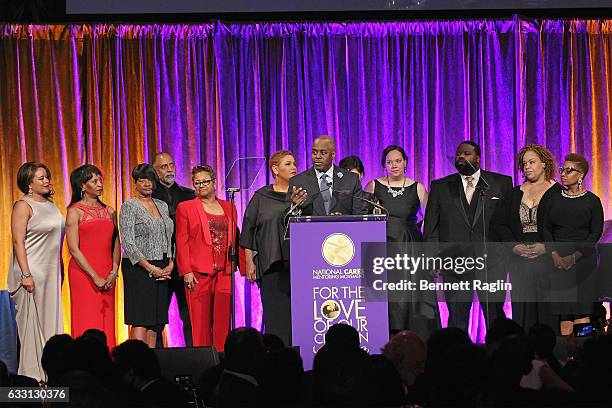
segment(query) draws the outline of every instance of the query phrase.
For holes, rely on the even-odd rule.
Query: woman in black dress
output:
[[[291,313],[288,244],[284,239],[282,219],[286,209],[286,200],[289,183],[289,179],[297,173],[296,161],[292,153],[284,149],[273,154],[269,161],[269,166],[274,178],[274,183],[263,187],[255,192],[248,205],[244,216],[240,244],[245,249],[246,261],[246,276],[251,283],[259,282],[260,286],[265,328],[265,332],[274,334],[280,337],[286,345],[291,345]]]
[[[555,162],[549,150],[539,144],[529,144],[521,149],[518,156],[518,166],[524,177],[523,184],[515,187],[509,199],[503,201],[504,205],[498,208],[498,213],[492,219],[492,228],[497,240],[510,243],[511,248],[510,263],[510,280],[513,286],[511,294],[512,304],[512,318],[526,329],[537,323],[550,324],[552,311],[549,303],[538,302],[547,292],[547,272],[550,262],[544,242],[543,225],[552,197],[560,194],[562,186],[554,181],[555,175]]]
[[[412,253],[413,249],[411,243],[422,242],[422,235],[417,221],[422,218],[427,202],[427,192],[424,186],[415,180],[405,176],[408,158],[403,148],[396,145],[390,145],[385,148],[382,155],[381,162],[386,171],[387,175],[369,182],[364,189],[366,193],[372,193],[378,203],[388,211],[387,228],[387,242],[392,244],[389,248],[388,257],[397,252]],[[410,292],[388,293],[389,307],[389,326],[392,333],[407,329],[413,330],[419,334],[426,335],[430,333],[434,319],[432,304],[421,299],[417,302]],[[408,278],[405,276],[395,276],[388,275],[389,281]]]
[[[553,196],[544,226],[544,237],[547,242],[551,242],[551,255],[554,267],[551,277],[554,300],[562,300],[564,303],[557,303],[555,309],[561,322],[561,334],[566,335],[572,332],[573,324],[580,322],[593,311],[593,303],[596,297],[595,290],[589,283],[597,266],[597,255],[595,247],[603,232],[603,209],[599,197],[584,188],[583,182],[589,170],[589,164],[583,156],[573,153],[567,155],[563,166],[560,170],[562,183],[566,188]]]

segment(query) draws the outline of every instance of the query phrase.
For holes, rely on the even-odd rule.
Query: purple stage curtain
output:
[[[386,144],[402,144],[409,156],[408,174],[427,186],[431,180],[452,173],[455,147],[463,139],[473,139],[483,147],[483,168],[511,175],[519,182],[515,155],[526,142],[546,145],[559,161],[572,150],[588,156],[592,167],[585,182],[603,201],[607,219],[612,215],[611,206],[612,20],[525,20],[518,17],[507,20],[334,23],[292,23],[172,25],[70,25],[60,26],[0,25],[0,176],[2,180],[0,230],[9,233],[11,204],[20,196],[15,183],[16,168],[26,159],[47,162],[52,169],[57,203],[63,211],[69,196],[68,175],[73,168],[86,161],[100,166],[106,175],[104,201],[116,208],[133,193],[130,169],[162,149],[171,152],[177,160],[179,183],[190,185],[190,167],[205,162],[217,169],[219,197],[224,197],[224,175],[237,157],[266,157],[280,148],[294,151],[300,171],[309,166],[311,142],[317,135],[328,134],[337,139],[337,159],[356,153],[364,160],[367,180],[381,175],[380,155]],[[261,309],[257,288],[238,280],[238,324],[261,328]],[[4,285],[11,245],[6,237],[1,244],[0,285]],[[472,338],[482,338],[481,314],[473,310]],[[118,291],[118,340],[124,340],[121,295]],[[171,323],[169,344],[181,344],[179,324]],[[254,189],[271,181],[266,169],[254,180]],[[237,197],[240,214],[245,207],[251,192],[243,192]],[[255,165],[240,172],[243,179],[256,176]]]

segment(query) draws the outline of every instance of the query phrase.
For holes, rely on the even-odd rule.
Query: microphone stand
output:
[[[482,201],[482,209],[481,214],[483,225],[483,245],[484,267],[485,281],[489,284],[488,269],[488,256],[487,233],[487,228],[485,214],[485,204],[484,199],[486,191],[490,189],[490,185],[483,176],[481,171],[480,180],[482,180],[484,184],[484,189],[482,186],[478,188],[479,192],[478,199]],[[490,326],[489,299],[489,292],[488,289],[485,293],[485,311],[487,330]],[[468,160],[464,160],[474,172],[482,169],[478,169]]]
[[[240,188],[227,188],[226,190],[229,195],[229,199],[231,206],[230,224],[228,228],[228,238],[231,230],[233,238],[230,243],[229,247],[230,271],[230,281],[231,279],[230,288],[230,331],[235,328],[235,282],[234,273],[237,263],[236,246],[237,236],[235,236],[236,232],[236,221],[234,218],[234,213],[235,193],[240,191]]]
[[[338,193],[339,195],[343,195],[345,194],[349,195],[353,198],[358,199],[369,204],[378,209],[384,212],[385,216],[388,218],[390,215],[388,210],[383,206],[375,202],[364,197],[361,197],[357,195],[353,194],[349,191],[339,191]]]

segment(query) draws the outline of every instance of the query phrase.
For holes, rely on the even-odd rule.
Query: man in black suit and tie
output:
[[[512,179],[508,176],[480,169],[480,147],[474,142],[464,141],[456,149],[455,166],[459,172],[432,182],[425,214],[424,237],[425,242],[459,243],[451,246],[439,245],[443,249],[440,256],[467,257],[483,257],[485,239],[490,242],[489,228],[491,217],[502,200],[509,197],[513,186]],[[473,291],[446,291],[445,295],[449,313],[448,326],[462,329],[467,332],[471,302]],[[489,282],[493,281],[492,276],[495,266],[489,257],[486,268],[487,276],[484,271],[469,270],[462,274],[446,271],[443,277],[445,282],[457,282],[488,278]],[[502,295],[498,294],[494,303],[489,303],[489,307],[483,305],[484,311],[503,313],[501,309]],[[480,302],[486,302],[481,293]],[[482,218],[483,206],[486,220]]]
[[[358,176],[351,172],[333,165],[333,160],[335,156],[335,143],[331,137],[323,135],[315,139],[312,150],[313,167],[291,178],[289,184],[289,195],[294,209],[301,215],[310,215],[315,216],[334,215],[367,214],[367,208],[362,200],[363,192]]]

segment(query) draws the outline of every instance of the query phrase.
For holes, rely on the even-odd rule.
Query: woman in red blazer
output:
[[[225,339],[229,331],[230,312],[231,266],[228,255],[230,242],[238,237],[237,228],[229,228],[233,211],[234,226],[237,225],[236,209],[230,202],[215,198],[215,172],[209,165],[195,166],[192,171],[192,180],[196,195],[195,199],[182,202],[178,205],[176,215],[176,257],[179,274],[183,277],[186,288],[186,295],[192,326],[193,346],[207,346],[214,345],[219,351],[223,350]],[[244,251],[240,254],[240,264],[244,263]],[[241,272],[246,269],[240,268]]]

